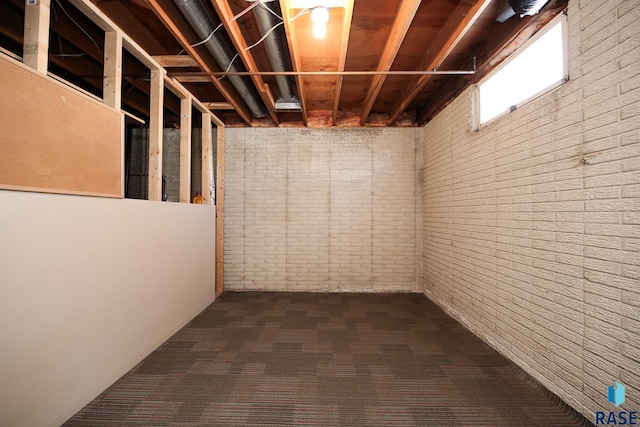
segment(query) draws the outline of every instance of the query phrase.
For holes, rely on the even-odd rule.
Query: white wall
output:
[[[215,233],[215,206],[195,205],[0,191],[0,426],[58,426],[126,372],[212,302],[214,297]]]
[[[470,131],[471,98],[469,89],[425,127],[418,160],[423,178],[423,284],[426,294],[587,417],[594,421],[594,411],[615,409],[607,401],[606,388],[617,380],[627,385],[627,400],[619,410],[640,409],[640,30],[638,1],[609,0],[570,0],[568,10],[570,61],[570,82],[475,132]]]
[[[234,290],[359,291],[417,291],[416,280],[415,129],[255,129],[226,129],[225,158],[225,287]]]

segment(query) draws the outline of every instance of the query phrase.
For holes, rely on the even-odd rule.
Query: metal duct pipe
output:
[[[198,36],[203,40],[208,38],[217,26],[205,9],[200,0],[173,0],[176,5],[195,31]],[[240,60],[236,59],[232,64],[236,53],[229,47],[229,43],[223,36],[224,32],[216,32],[204,45],[216,61],[218,65],[222,70],[235,71],[242,72],[246,71]],[[268,113],[257,92],[254,86],[246,81],[244,77],[236,76],[228,76],[229,79],[247,105],[254,117],[259,118],[265,117]]]
[[[260,31],[262,35],[269,34],[264,40],[265,46],[273,71],[286,71],[291,69],[290,60],[288,53],[285,49],[285,34],[281,25],[270,33],[269,32],[280,23],[274,14],[279,11],[272,9],[273,13],[266,9],[270,8],[269,3],[262,2],[258,6],[254,8],[256,18]],[[283,75],[279,75],[275,77],[280,93],[280,97],[276,103],[276,110],[301,110],[300,102],[295,93],[291,77]]]
[[[521,17],[535,15],[544,7],[548,0],[504,0],[502,5],[498,8],[497,20],[499,23],[503,23],[510,18],[517,14]]]

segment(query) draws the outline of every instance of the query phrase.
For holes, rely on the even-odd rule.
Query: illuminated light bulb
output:
[[[318,39],[324,39],[327,33],[327,29],[325,24],[314,24],[312,29],[312,33],[314,37]]]
[[[324,7],[316,7],[312,10],[311,15],[311,19],[314,24],[319,25],[319,24],[326,25],[329,20],[329,12],[328,8]]]

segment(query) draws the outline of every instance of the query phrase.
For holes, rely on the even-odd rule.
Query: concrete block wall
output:
[[[227,129],[225,147],[225,288],[229,290],[369,291],[416,291],[416,241],[415,129]]]
[[[168,197],[166,201],[175,202],[179,202],[180,198],[180,129],[166,128],[163,131],[162,175],[165,179],[166,184],[165,191]]]
[[[471,90],[464,93],[423,129],[418,152],[418,176],[422,176],[423,228],[422,283],[425,293],[592,421],[596,410],[615,410],[607,401],[606,388],[616,380],[627,385],[627,400],[618,410],[640,410],[640,156],[640,7],[637,1],[607,0],[570,0],[568,9],[570,61],[570,82],[473,133],[470,128]]]

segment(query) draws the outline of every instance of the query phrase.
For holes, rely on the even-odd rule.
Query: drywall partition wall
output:
[[[123,181],[122,177],[123,115],[98,101],[78,92],[11,59],[0,55],[0,126],[3,130],[3,135],[0,139],[0,188],[119,197],[123,197]]]
[[[232,290],[255,290],[259,289],[319,291],[416,291],[415,249],[415,129],[226,129],[225,152],[225,288]]]
[[[0,191],[0,388],[0,426],[58,426],[141,360],[213,301],[215,282],[215,206],[155,202],[5,191]]]
[[[423,283],[426,294],[451,311],[480,336],[521,365],[554,392],[594,422],[594,411],[640,410],[640,210],[640,31],[638,2],[622,1],[570,0],[568,13],[571,80],[554,93],[547,94],[474,133],[469,130],[470,90],[463,94],[424,128],[420,163],[424,180],[423,204],[424,228]],[[607,402],[607,387],[617,381],[627,385],[626,402],[617,409]]]

